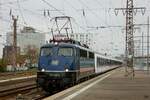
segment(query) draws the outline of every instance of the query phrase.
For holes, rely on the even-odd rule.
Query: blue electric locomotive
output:
[[[43,88],[44,90],[49,91],[59,88],[66,86],[64,85],[73,84],[78,82],[82,79],[89,76],[94,75],[113,68],[122,63],[121,61],[114,59],[113,60],[109,58],[101,56],[98,54],[87,48],[89,47],[85,46],[81,46],[80,43],[71,40],[66,43],[58,41],[54,43],[47,44],[41,47],[39,61],[38,65],[37,80],[37,84]],[[112,65],[113,65],[113,67],[109,66]],[[101,59],[101,63],[100,61]],[[103,71],[102,69],[103,67]]]

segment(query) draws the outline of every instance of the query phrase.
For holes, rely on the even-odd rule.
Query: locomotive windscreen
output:
[[[58,56],[73,56],[73,48],[67,47],[60,47],[58,52]]]
[[[42,48],[41,50],[41,54],[39,55],[44,56],[51,56],[52,54],[52,48]]]

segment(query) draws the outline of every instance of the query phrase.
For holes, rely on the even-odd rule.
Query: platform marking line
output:
[[[100,82],[106,78],[113,74],[112,72],[111,74],[109,74],[105,76],[94,82],[85,87],[78,91],[74,93],[73,94],[68,96],[61,100],[71,100],[72,99],[86,90],[93,86],[99,82]]]

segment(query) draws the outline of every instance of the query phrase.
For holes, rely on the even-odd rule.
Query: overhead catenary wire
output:
[[[40,14],[28,9],[22,8],[22,10],[32,14],[29,15],[33,15],[33,14],[39,18],[40,16],[42,19],[45,18],[44,16]],[[16,8],[16,6],[14,7],[10,6],[14,4],[8,4],[10,5],[5,5],[6,8],[6,6],[10,8],[11,8],[12,11],[12,9],[16,11],[17,9],[20,13],[20,9]],[[41,32],[45,33],[45,32],[36,28],[32,26],[33,28],[39,32]],[[32,25],[27,24],[23,24],[19,23],[19,25],[23,26],[23,27],[27,25],[30,26]],[[2,20],[8,23],[8,22],[10,23],[12,22],[6,19],[2,19],[1,17]]]
[[[62,12],[55,7],[47,1],[45,0],[41,0],[44,2],[55,10],[60,13],[64,15],[66,14]],[[30,11],[27,9],[22,8],[23,10],[31,13],[36,15],[37,16],[43,16],[41,15],[30,10]],[[77,23],[74,23],[81,28],[81,29],[86,30],[86,29],[82,27],[82,26]],[[28,0],[24,0],[26,1]],[[86,21],[87,23],[87,20]],[[88,23],[89,23],[89,22],[88,21]],[[90,23],[90,25],[91,25],[91,24]]]
[[[3,5],[6,7],[6,6],[10,8],[11,13],[13,8],[16,12],[17,9],[20,13],[22,17],[25,24],[27,25],[27,21],[26,23],[25,19],[23,15],[23,12],[32,13],[29,15],[34,15],[38,17],[39,18],[40,16],[43,20],[43,17],[45,20],[45,17],[41,14],[35,12],[31,10],[24,8],[21,9],[21,8],[20,4],[17,5],[20,7],[16,8],[16,6],[14,7],[10,6],[14,4],[11,4],[13,3],[7,5]],[[24,1],[28,1],[30,0],[26,0]],[[19,3],[19,0],[17,0],[18,2]],[[15,3],[17,3],[16,1]],[[23,0],[22,1],[23,3]],[[20,2],[21,2],[21,1],[20,0]],[[47,22],[47,21],[46,20],[46,22]]]
[[[5,19],[1,17],[0,18],[1,20],[8,23],[13,23],[9,20]],[[32,26],[30,27],[33,27],[36,31],[40,32],[45,33],[47,33],[43,31],[36,28]],[[20,23],[17,24],[24,27],[25,27],[25,25]]]
[[[23,20],[24,24],[27,25],[27,22],[26,22],[22,12],[19,0],[17,0],[17,4],[19,9],[19,11]]]
[[[18,2],[16,1],[18,0],[14,1],[2,3],[0,4],[2,5],[15,4]],[[25,2],[30,0],[20,0],[20,2]]]
[[[96,17],[99,21],[99,16],[94,12],[92,11],[94,10],[88,10]],[[88,9],[91,9],[81,0],[77,0]],[[103,22],[104,22],[104,21],[103,20]]]
[[[77,0],[88,9],[91,9],[81,0]],[[89,10],[92,14],[96,16],[97,19],[99,19],[99,16],[96,14],[91,10]]]
[[[106,14],[106,9],[105,11],[105,20],[106,18],[105,22],[106,20],[105,24],[106,23],[108,28],[109,28],[112,33],[113,33],[113,32],[112,28],[114,27],[108,27],[111,25],[108,25],[107,15]],[[99,3],[99,0],[96,0],[96,1],[98,5],[102,5],[100,1]],[[112,6],[111,8],[109,7],[109,10],[113,8]],[[108,11],[108,14],[110,14],[110,11]],[[112,39],[113,41],[113,37],[112,35]],[[110,6],[112,5],[108,5]],[[110,18],[110,15],[109,16]]]
[[[42,1],[52,8],[56,10],[58,12],[65,16],[65,13],[62,12],[58,9],[45,0],[42,0]]]
[[[85,20],[87,27],[89,23],[91,26],[92,24],[88,21],[87,21],[86,17],[86,13],[84,9],[80,9],[83,11],[83,15],[82,16]],[[78,14],[79,10],[75,8],[77,7],[74,7],[68,0],[64,0],[67,1],[72,8],[73,8]]]
[[[42,0],[42,1],[45,1],[51,5],[50,7],[52,7],[53,6],[53,8],[56,8],[55,10],[57,9],[58,12],[60,13],[60,12],[63,13],[64,13],[57,9],[56,7],[54,7],[53,5],[48,2],[48,0]],[[37,13],[35,14],[35,12],[33,12],[34,14],[38,16],[42,16],[41,15]],[[28,11],[28,10],[25,10],[24,8],[22,8],[24,11]],[[22,3],[23,1],[27,1],[27,0],[22,0]],[[30,12],[32,13],[32,11],[29,11]],[[92,11],[92,12],[94,12]],[[78,24],[78,25],[80,25]],[[21,0],[20,0],[21,1]],[[98,4],[98,3],[97,3]],[[65,14],[65,13],[64,14]],[[99,17],[99,16],[98,16]],[[89,20],[88,21],[89,21]]]
[[[107,19],[106,11],[107,12],[106,8],[104,9],[105,11],[105,21],[107,22],[104,22],[108,24]],[[100,4],[102,3],[98,1],[100,0],[95,0],[95,3],[96,1],[98,5],[102,5],[103,6],[103,4]]]
[[[95,15],[95,16],[99,21],[99,16],[94,12],[92,10],[88,10],[94,15]],[[88,9],[91,9],[81,0],[77,0],[82,4]],[[109,26],[106,22],[102,20],[107,26]],[[114,31],[110,28],[109,28],[112,33]],[[99,23],[101,24],[100,21]]]
[[[47,5],[55,10],[64,16],[65,16],[67,15],[55,7],[45,0],[42,0],[43,2],[47,4]],[[74,21],[76,25],[80,27],[81,29],[85,30],[87,29],[85,29],[76,22]]]
[[[33,14],[38,17],[40,17],[44,18],[42,14],[37,13],[31,10],[24,8],[22,8],[23,11]],[[19,9],[11,6],[9,6],[13,4],[8,4],[10,5],[5,5],[6,8],[6,6],[9,7],[11,9],[18,10],[19,12]]]
[[[31,13],[42,17],[42,18],[46,18],[42,15],[34,12],[34,11],[26,9],[23,8],[23,10]],[[19,11],[22,13],[22,16],[23,16],[23,15],[22,11],[20,11],[20,8],[19,6],[19,9],[15,8],[12,9],[14,9]],[[9,20],[8,20],[4,20],[2,21],[9,22]],[[21,24],[20,24],[18,25],[25,26]],[[43,32],[44,31],[38,30],[39,31]],[[9,6],[9,8],[12,8],[12,7]],[[21,18],[23,18],[25,21],[24,17]],[[10,5],[12,5],[11,3]],[[54,8],[56,9],[58,8]],[[6,6],[6,5],[5,4],[5,6]],[[7,6],[8,6],[8,5],[7,4]],[[57,10],[57,11],[58,11],[59,10]],[[26,23],[26,25],[27,25],[27,24]],[[37,29],[36,28],[36,30],[37,30]]]

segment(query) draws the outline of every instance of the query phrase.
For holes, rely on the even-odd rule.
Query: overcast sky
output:
[[[124,17],[121,10],[116,17],[114,10],[115,8],[126,7],[126,0],[0,0],[1,5],[0,6],[0,30],[2,37],[0,37],[0,57],[2,54],[2,49],[4,44],[5,46],[5,38],[6,32],[8,32],[12,30],[12,23],[10,15],[10,11],[11,9],[11,13],[15,16],[19,16],[18,25],[18,29],[22,28],[24,26],[31,26],[42,32],[48,32],[51,27],[51,23],[50,23],[49,19],[56,16],[60,16],[64,15],[73,17],[72,23],[73,23],[74,32],[77,33],[86,33],[88,32],[94,35],[95,43],[96,50],[103,53],[106,52],[112,55],[117,55],[122,54],[124,53],[125,41],[125,32],[122,27],[107,27],[110,26],[117,26],[119,25],[124,26],[125,24],[125,15]],[[146,12],[143,16],[139,10],[135,16],[134,22],[137,23],[145,23],[147,22],[147,18],[150,14],[150,9],[149,4],[150,6],[150,0],[134,0],[134,6],[137,7],[146,7]],[[135,35],[139,35],[143,32],[146,33],[146,28],[141,26],[140,30],[135,31]],[[44,9],[46,9],[50,10],[50,18],[44,16]],[[86,28],[89,27],[97,27],[100,26],[106,26],[106,28],[96,29]],[[56,11],[56,9],[58,10],[60,11]],[[83,13],[84,10],[84,15]]]

